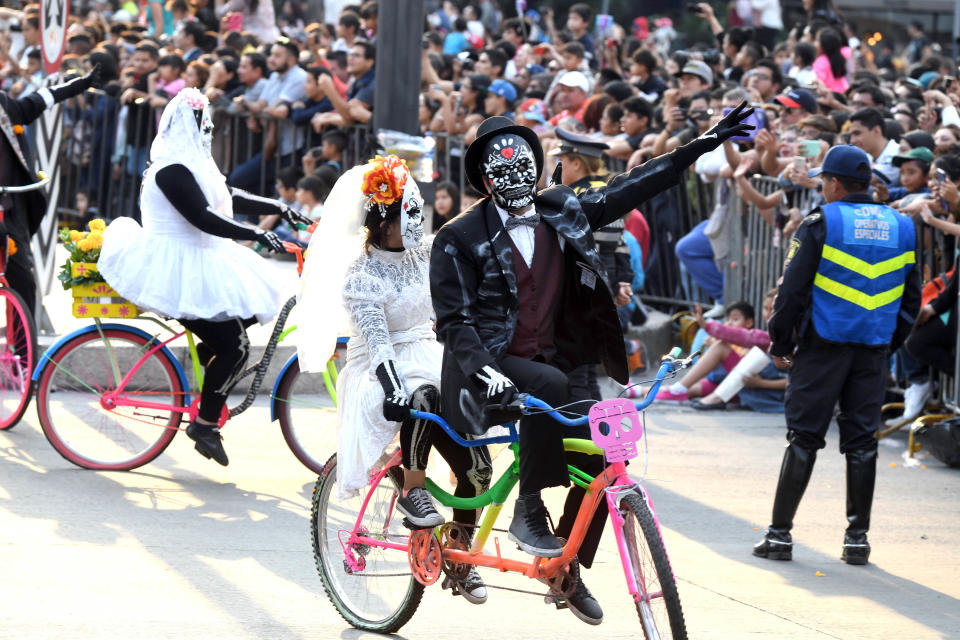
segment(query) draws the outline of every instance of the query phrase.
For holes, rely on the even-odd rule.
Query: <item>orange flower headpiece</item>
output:
[[[361,186],[361,190],[367,199],[367,207],[378,205],[382,216],[386,217],[386,207],[399,201],[403,196],[404,188],[409,177],[409,172],[404,161],[394,155],[389,155],[385,157],[377,156],[370,162],[370,166],[364,174]]]

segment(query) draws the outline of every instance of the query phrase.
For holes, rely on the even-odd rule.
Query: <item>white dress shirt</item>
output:
[[[515,227],[507,232],[516,247],[519,251],[527,266],[531,268],[534,253],[535,241],[535,228],[524,225]],[[494,204],[502,222],[505,228],[507,219],[512,215],[495,203]],[[535,207],[531,206],[531,210],[519,218],[527,218],[535,215]]]

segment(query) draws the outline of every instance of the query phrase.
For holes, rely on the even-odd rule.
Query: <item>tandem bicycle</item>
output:
[[[665,356],[646,400],[636,403],[622,397],[593,404],[587,417],[569,418],[533,396],[521,394],[513,405],[524,415],[545,411],[561,424],[575,426],[590,423],[592,440],[564,439],[565,451],[605,456],[607,466],[596,478],[568,464],[570,480],[587,491],[560,557],[520,561],[503,556],[496,536],[492,554],[486,547],[500,512],[519,479],[517,432],[512,422],[507,424],[508,435],[465,440],[438,415],[411,410],[411,416],[434,421],[463,447],[507,442],[515,457],[511,465],[486,492],[473,498],[456,498],[427,478],[426,487],[439,504],[456,509],[487,509],[474,533],[457,522],[448,522],[435,529],[407,530],[395,506],[402,484],[396,471],[402,456],[397,450],[371,478],[367,493],[341,500],[336,489],[336,454],[330,457],[314,489],[311,517],[312,544],[317,567],[328,597],[344,619],[355,628],[384,633],[396,632],[413,616],[426,588],[445,574],[454,581],[463,579],[473,566],[517,573],[546,584],[549,592],[541,594],[561,607],[575,587],[578,569],[576,556],[600,501],[606,501],[630,599],[636,608],[645,638],[687,638],[679,594],[650,495],[640,482],[628,475],[625,462],[638,455],[637,441],[645,435],[639,412],[652,403],[663,379],[690,364],[693,356],[679,360],[679,348]]]

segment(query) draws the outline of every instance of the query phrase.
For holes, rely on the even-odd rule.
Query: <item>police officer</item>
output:
[[[558,127],[554,132],[561,143],[547,154],[563,159],[562,184],[571,187],[578,196],[590,189],[606,186],[607,170],[604,164],[604,150],[610,148],[605,142],[571,132]],[[616,302],[619,309],[628,303],[633,293],[631,286],[634,274],[630,264],[630,251],[623,238],[625,219],[621,218],[592,233],[612,292],[616,292]],[[568,373],[572,400],[600,400],[601,396],[594,365],[584,365]]]
[[[844,539],[842,558],[847,564],[866,565],[870,550],[867,539],[874,488],[878,445],[874,434],[879,422],[885,387],[888,351],[897,349],[908,335],[920,305],[920,284],[915,258],[916,231],[913,222],[890,207],[873,203],[867,193],[871,175],[870,156],[854,146],[842,145],[829,149],[820,168],[809,171],[809,177],[820,176],[825,204],[813,210],[804,220],[790,244],[769,330],[771,341],[770,352],[778,369],[791,368],[785,402],[787,442],[774,501],[772,521],[763,540],[752,548],[755,556],[778,560],[792,560],[792,521],[812,472],[818,448],[822,449],[835,404],[839,401],[840,450],[846,457],[848,527]]]

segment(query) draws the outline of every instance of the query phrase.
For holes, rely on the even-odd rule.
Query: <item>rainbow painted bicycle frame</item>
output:
[[[640,495],[650,510],[659,531],[659,522],[649,495],[640,484],[629,477],[624,460],[611,461],[601,474],[594,477],[569,464],[570,480],[587,491],[561,556],[554,558],[534,558],[531,563],[503,557],[500,552],[499,540],[495,538],[495,554],[485,554],[483,550],[503,505],[519,479],[518,449],[516,429],[512,423],[508,424],[509,435],[470,440],[464,439],[439,416],[428,412],[411,411],[412,416],[437,422],[460,446],[473,447],[499,443],[509,443],[514,455],[513,463],[485,493],[472,498],[458,498],[444,491],[428,478],[425,483],[431,495],[446,507],[465,510],[487,508],[482,521],[474,535],[470,550],[442,549],[443,559],[447,561],[519,573],[531,578],[549,580],[562,572],[574,559],[585,537],[587,529],[601,501],[606,500],[629,592],[637,604],[662,597],[662,591],[646,593],[643,576],[635,575],[623,534],[624,520],[617,506],[618,498],[624,494],[634,492]],[[345,565],[351,573],[363,571],[365,564],[363,554],[354,552],[371,546],[409,553],[409,540],[400,543],[369,536],[361,526],[365,512],[376,487],[394,466],[400,464],[401,455],[398,450],[377,474],[371,478],[370,487],[351,531],[340,530],[340,542],[345,554]],[[544,411],[565,426],[579,426],[587,423],[587,416],[570,420],[536,397],[525,396],[524,413]],[[676,360],[672,358],[663,363],[645,400],[634,405],[638,412],[652,403],[664,378],[674,370]],[[586,439],[564,439],[564,450],[593,455],[605,455],[604,449]],[[389,513],[395,513],[391,503]]]

